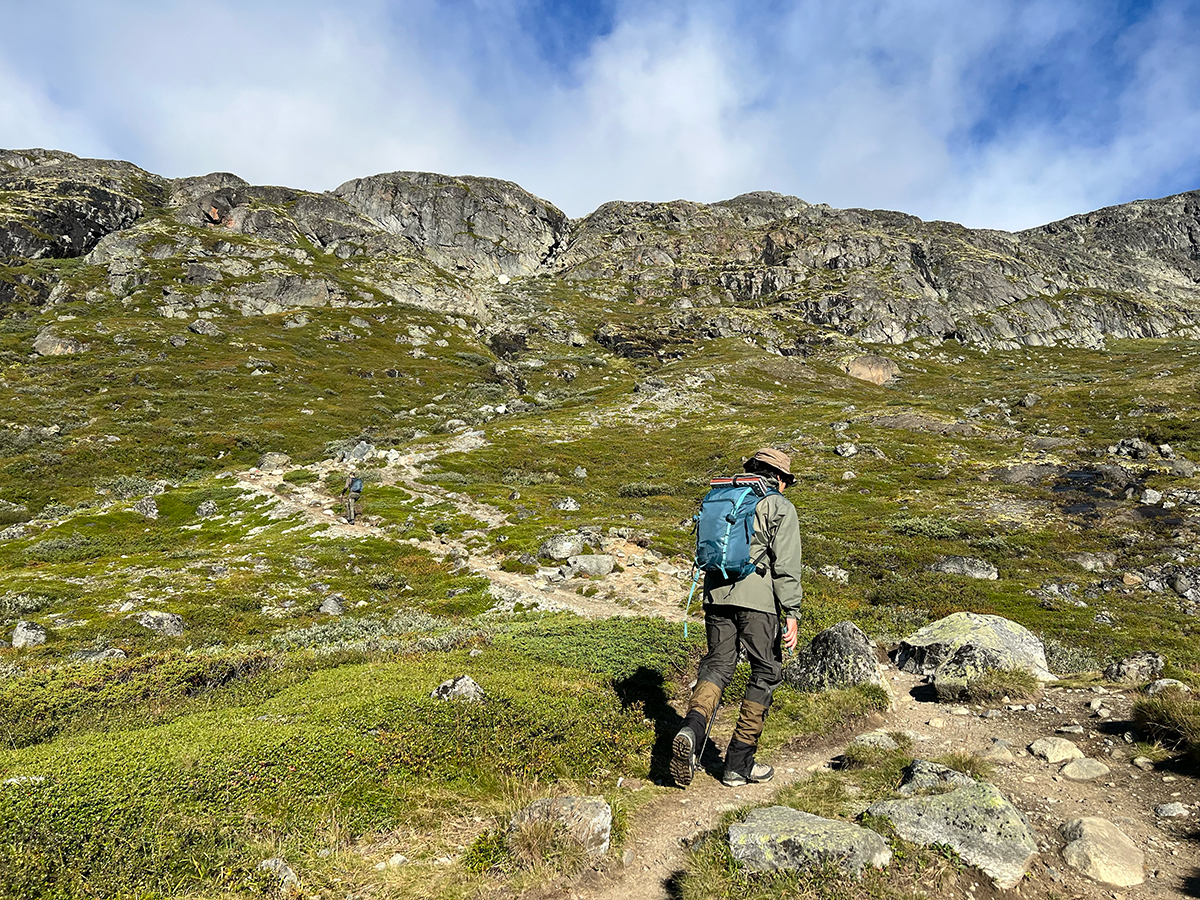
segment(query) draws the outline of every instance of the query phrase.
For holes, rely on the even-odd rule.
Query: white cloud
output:
[[[618,3],[611,31],[578,50],[568,68],[540,56],[520,0],[446,4],[423,0],[394,5],[375,0],[331,6],[306,0],[275,4],[64,3],[11,6],[0,42],[0,146],[44,145],[79,153],[119,155],[171,177],[226,168],[254,181],[326,190],[351,177],[404,168],[510,177],[577,216],[610,199],[718,199],[754,189],[778,190],[829,204],[883,207],[992,227],[1022,227],[1136,196],[1190,188],[1200,155],[1200,64],[1189,7],[1168,0],[1114,43],[1114,25],[1083,0],[1047,2],[864,0],[835,5],[809,0],[786,7],[711,2]]]

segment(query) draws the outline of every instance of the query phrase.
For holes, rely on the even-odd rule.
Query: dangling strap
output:
[[[692,585],[685,605],[684,614],[684,634],[685,640],[688,636],[688,623],[687,619],[690,614],[690,606],[695,592],[700,580],[701,572],[694,569]]]
[[[737,513],[742,503],[748,495],[754,492],[754,487],[752,486],[744,489],[744,490],[733,503],[732,511],[725,516],[727,523],[725,531],[721,544],[722,548],[722,555],[720,568],[723,579],[728,579],[728,575],[725,569],[724,564],[728,550],[729,535]]]

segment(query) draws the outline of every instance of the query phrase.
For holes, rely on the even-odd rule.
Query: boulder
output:
[[[615,564],[615,558],[607,554],[583,554],[569,557],[567,563],[575,572],[592,577],[603,578],[612,572]]]
[[[45,643],[47,639],[47,632],[44,627],[32,622],[22,620],[17,622],[11,638],[12,649],[22,649],[34,647]]]
[[[734,859],[750,870],[757,871],[819,869],[829,866],[858,877],[867,866],[883,869],[890,863],[892,854],[887,841],[871,830],[843,821],[827,819],[783,806],[753,809],[744,822],[731,825],[728,834],[729,846]]]
[[[900,368],[894,360],[886,357],[875,355],[863,355],[847,359],[842,361],[842,369],[850,377],[878,385],[888,384],[900,375]]]
[[[42,328],[33,341],[33,349],[39,356],[47,356],[70,355],[84,352],[88,349],[88,345],[73,339],[62,337],[55,334],[48,328]]]
[[[845,442],[835,446],[835,453],[841,457],[845,458],[849,458],[858,454],[859,450],[857,446],[851,442]]]
[[[320,613],[332,616],[341,616],[344,611],[343,603],[339,597],[327,597],[320,605],[318,610]]]
[[[1097,882],[1117,887],[1128,887],[1144,883],[1144,855],[1131,840],[1112,823],[1097,817],[1084,817],[1067,822],[1060,830],[1067,843],[1062,854],[1068,865]]]
[[[196,509],[196,515],[201,518],[206,518],[214,516],[218,514],[218,506],[213,500],[208,499],[201,502]]]
[[[431,692],[430,697],[444,701],[461,700],[468,702],[483,702],[487,699],[484,690],[473,679],[466,675],[460,675],[441,684]]]
[[[269,471],[286,467],[291,464],[291,459],[289,455],[285,453],[272,451],[263,454],[260,458],[258,468]]]
[[[1041,396],[1033,392],[1030,392],[1025,395],[1020,402],[1020,405],[1025,408],[1031,408],[1035,405],[1042,399]]]
[[[0,530],[0,541],[14,540],[23,538],[27,535],[27,530],[23,524],[17,523]]]
[[[565,561],[571,557],[584,555],[587,545],[582,535],[572,534],[562,534],[551,537],[539,545],[538,557]]]
[[[185,627],[184,620],[179,615],[160,611],[149,611],[132,616],[141,626],[167,636],[176,637],[182,635]]]
[[[1051,764],[1055,764],[1069,760],[1082,758],[1084,753],[1072,742],[1063,738],[1045,737],[1036,740],[1029,745],[1029,749],[1032,754],[1045,760]]]
[[[196,334],[211,337],[220,337],[223,333],[214,323],[206,319],[197,319],[188,325],[188,330]]]
[[[1112,660],[1104,671],[1104,677],[1110,681],[1130,683],[1151,681],[1157,679],[1165,667],[1165,659],[1160,653],[1149,651],[1144,651],[1125,658]]]
[[[921,759],[914,759],[902,772],[898,793],[906,797],[928,792],[945,790],[975,784],[975,780],[966,774],[937,763]]]
[[[968,645],[996,650],[1004,668],[1025,668],[1042,681],[1056,680],[1048,669],[1043,643],[1022,626],[1000,616],[958,612],[925,626],[903,640],[893,655],[896,665],[906,672],[932,675],[941,663],[952,658],[959,648]]]
[[[556,510],[563,511],[579,511],[581,507],[580,503],[572,497],[568,497],[556,500],[551,502],[551,507]]]
[[[880,665],[874,644],[853,622],[845,621],[819,632],[812,640],[809,646],[798,654],[796,660],[788,665],[784,674],[788,682],[804,690],[817,691],[860,684],[873,684],[884,688],[891,696],[891,689]]]
[[[959,787],[948,793],[898,800],[877,802],[868,808],[867,814],[887,819],[902,839],[927,846],[938,844],[949,846],[965,862],[982,870],[1001,888],[1008,889],[1019,884],[1037,853],[1037,839],[1023,816],[996,787],[984,782]]]
[[[1068,561],[1072,562],[1089,572],[1102,573],[1116,565],[1116,554],[1109,552],[1100,552],[1094,553],[1082,552],[1067,557]]]
[[[152,520],[156,520],[160,514],[156,503],[152,497],[146,497],[133,504],[132,510],[147,519]]]
[[[930,566],[930,570],[937,573],[964,576],[982,580],[998,580],[998,569],[992,564],[980,559],[960,556],[950,556]]]
[[[1071,759],[1060,771],[1060,775],[1069,780],[1079,782],[1090,781],[1110,774],[1110,769],[1101,762],[1085,757],[1077,759]]]
[[[882,731],[876,731],[858,735],[851,742],[850,746],[874,749],[890,752],[899,749],[899,743],[889,734]]]
[[[1185,817],[1189,814],[1186,806],[1180,802],[1177,801],[1168,803],[1156,805],[1154,809],[1155,814],[1162,818],[1170,818]]]
[[[515,830],[537,821],[555,821],[561,823],[569,835],[579,842],[589,855],[602,855],[608,850],[611,836],[612,818],[611,808],[602,796],[569,796],[536,801],[512,816],[510,826]]]

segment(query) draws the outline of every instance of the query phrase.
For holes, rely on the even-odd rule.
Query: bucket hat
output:
[[[753,460],[766,464],[778,472],[782,480],[790,485],[796,481],[795,477],[790,470],[790,459],[788,455],[779,450],[772,448],[763,448],[756,451],[747,463]]]

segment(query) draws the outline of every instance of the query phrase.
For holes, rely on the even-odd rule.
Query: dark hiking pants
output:
[[[779,618],[776,614],[730,606],[711,605],[704,609],[708,651],[700,663],[696,684],[685,723],[698,735],[705,732],[720,700],[721,693],[731,680],[737,666],[739,643],[745,650],[752,669],[735,730],[726,753],[726,770],[748,775],[754,763],[754,755],[774,691],[782,680],[782,658]]]

